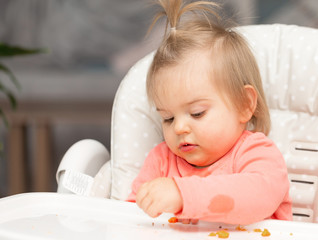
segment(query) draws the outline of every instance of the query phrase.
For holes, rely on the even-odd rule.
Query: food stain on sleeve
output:
[[[210,212],[215,213],[227,213],[231,211],[234,207],[234,202],[233,198],[230,197],[225,195],[216,195],[216,196],[212,198],[208,208]]]

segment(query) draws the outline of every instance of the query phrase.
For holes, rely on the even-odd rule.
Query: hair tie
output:
[[[176,27],[171,27],[170,30],[172,31],[176,31]]]

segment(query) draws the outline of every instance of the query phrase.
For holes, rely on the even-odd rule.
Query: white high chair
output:
[[[277,145],[283,154],[287,163],[291,185],[290,192],[293,202],[294,221],[318,222],[318,99],[318,30],[309,28],[287,25],[257,25],[240,27],[239,31],[245,36],[254,52],[261,72],[265,92],[270,110],[272,123],[272,129],[269,136]],[[56,177],[59,184],[58,192],[64,192],[65,188],[60,184],[66,170],[72,169],[95,177],[91,194],[95,196],[123,200],[129,195],[131,183],[138,173],[149,150],[163,140],[161,129],[160,119],[155,110],[148,105],[145,88],[146,73],[153,57],[153,52],[133,66],[122,82],[117,92],[113,107],[111,133],[111,156],[108,162],[108,151],[99,143],[93,140],[84,140],[74,145],[65,155],[57,171]]]

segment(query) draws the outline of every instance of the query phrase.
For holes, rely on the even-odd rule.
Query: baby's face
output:
[[[207,71],[209,67],[209,61],[205,55],[193,56],[187,61],[180,65],[160,70],[155,77],[161,79],[163,83],[158,85],[157,91],[158,98],[155,102],[158,111],[162,118],[163,131],[166,143],[173,152],[184,159],[189,163],[196,166],[207,166],[212,164],[227,153],[234,145],[244,130],[246,125],[241,121],[240,114],[235,109],[224,102],[224,98],[219,93]]]

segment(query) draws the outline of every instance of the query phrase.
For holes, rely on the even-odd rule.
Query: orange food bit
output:
[[[168,221],[170,223],[174,223],[178,222],[178,218],[175,217],[171,217]]]
[[[241,231],[247,231],[245,228],[239,225],[239,226],[236,227],[236,230]]]
[[[229,236],[229,232],[228,232],[225,230],[221,230],[217,232],[218,238],[228,238]]]
[[[267,231],[269,230],[265,228],[262,233],[261,235],[264,237],[270,236],[271,235],[269,231]]]
[[[229,232],[228,232],[225,230],[221,230],[216,232],[212,232],[207,236],[218,236],[218,238],[222,238],[224,239],[229,237]]]
[[[252,231],[257,232],[262,232],[262,230],[260,229],[255,229]]]

